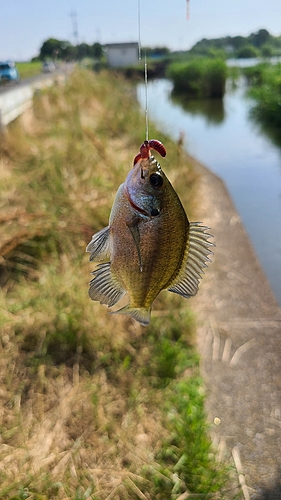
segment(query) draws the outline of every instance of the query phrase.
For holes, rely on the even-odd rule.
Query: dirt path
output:
[[[245,499],[262,500],[281,500],[281,312],[239,217],[223,182],[217,177],[195,161],[195,168],[201,174],[200,189],[201,198],[198,219],[211,227],[216,246],[213,261],[202,282],[199,295],[191,301],[199,319],[198,340],[202,371],[207,389],[207,408],[212,425],[213,436],[221,451],[229,456],[233,453],[238,470],[242,465],[240,480],[246,484],[243,488]]]

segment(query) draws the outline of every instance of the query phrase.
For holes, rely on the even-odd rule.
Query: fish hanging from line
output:
[[[208,228],[197,222],[189,222],[183,207],[177,194],[155,158],[151,154],[150,149],[158,151],[163,157],[167,153],[161,141],[151,140],[144,142],[140,148],[140,153],[134,158],[134,164],[125,181],[118,189],[109,219],[109,225],[94,235],[86,250],[90,254],[90,261],[101,262],[92,273],[93,277],[90,283],[89,292],[90,298],[110,307],[119,301],[127,292],[130,297],[130,303],[116,312],[129,315],[143,325],[149,325],[152,303],[162,290],[167,290],[188,298],[196,294],[203,269],[210,260],[207,256],[212,253],[209,247],[214,245],[208,241],[211,235],[206,232]]]

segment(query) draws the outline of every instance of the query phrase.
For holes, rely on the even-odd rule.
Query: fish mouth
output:
[[[147,216],[149,216],[149,214],[144,210],[133,202],[129,194],[127,188],[126,190],[126,194],[130,204],[133,209],[137,211],[141,214]]]

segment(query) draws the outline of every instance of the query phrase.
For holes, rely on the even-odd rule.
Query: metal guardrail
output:
[[[23,84],[12,87],[0,93],[0,128],[4,128],[11,122],[32,106],[34,93],[41,89],[53,85],[54,81],[64,82],[67,76],[66,72],[57,72],[49,75],[41,75],[28,83]]]

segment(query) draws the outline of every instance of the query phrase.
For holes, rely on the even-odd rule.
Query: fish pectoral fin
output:
[[[142,261],[140,245],[140,236],[138,226],[139,219],[138,219],[134,221],[134,223],[127,224],[128,227],[130,231],[134,242],[136,246],[137,251],[139,260],[140,269],[141,273],[143,268],[142,263]]]
[[[86,252],[90,252],[90,261],[97,261],[108,260],[110,256],[109,239],[110,230],[109,229],[109,225],[92,236],[92,241],[86,246]]]
[[[189,236],[186,251],[186,256],[183,261],[183,264],[176,279],[167,290],[181,295],[186,298],[196,295],[198,288],[200,279],[204,273],[203,269],[207,266],[206,262],[210,262],[208,255],[213,253],[210,249],[210,247],[215,245],[207,240],[213,236],[205,232],[209,228],[205,226],[201,226],[200,223],[194,222],[189,225]]]
[[[130,316],[141,324],[145,326],[149,325],[151,313],[151,308],[134,308],[129,305],[131,304],[129,304],[124,307],[120,309],[117,311],[111,312],[111,314],[123,314],[128,315]]]
[[[111,273],[110,262],[106,262],[98,265],[96,269],[91,273],[94,277],[89,284],[90,285],[88,293],[91,299],[98,301],[102,304],[106,304],[109,307],[116,303],[124,296],[126,292],[114,278]]]

